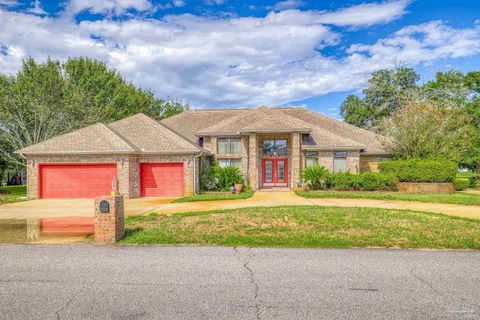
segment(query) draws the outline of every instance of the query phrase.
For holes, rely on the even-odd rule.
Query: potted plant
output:
[[[242,191],[243,187],[243,178],[240,174],[234,177],[234,187],[235,193],[240,193]]]

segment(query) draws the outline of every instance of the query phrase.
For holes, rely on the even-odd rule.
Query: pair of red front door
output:
[[[285,158],[273,158],[271,159],[263,159],[262,167],[263,177],[263,187],[284,187],[288,186],[288,160]]]

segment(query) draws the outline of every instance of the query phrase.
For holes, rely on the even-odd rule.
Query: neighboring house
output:
[[[82,198],[108,194],[112,189],[112,181],[118,181],[118,191],[127,197],[133,198],[147,196],[180,196],[193,194],[197,188],[200,158],[214,156],[221,166],[234,165],[239,167],[254,190],[275,187],[296,187],[303,168],[316,162],[334,172],[349,170],[354,173],[376,171],[379,162],[390,157],[389,153],[382,145],[382,136],[303,108],[272,108],[261,107],[253,109],[190,110],[158,122],[141,113],[107,125],[99,123],[17,151],[27,159],[28,197],[33,198]]]

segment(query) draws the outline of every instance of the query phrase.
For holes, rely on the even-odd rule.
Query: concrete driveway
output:
[[[142,198],[125,200],[125,216],[146,214],[152,212],[163,214],[230,209],[263,206],[322,206],[345,207],[362,207],[411,210],[440,213],[455,216],[480,219],[480,206],[468,206],[452,204],[429,203],[408,201],[361,199],[329,199],[325,198],[309,199],[298,196],[293,192],[256,192],[251,198],[239,200],[208,201],[181,203],[170,203],[174,198]],[[94,216],[93,199],[60,199],[58,200],[37,200],[1,205],[0,210],[0,219],[16,219],[58,217],[81,216]]]
[[[480,256],[479,252],[457,251],[344,249],[284,249],[169,246],[29,245],[0,245],[0,318],[7,319],[253,319],[480,319]]]
[[[94,216],[94,200],[90,199],[47,199],[43,200],[34,200],[0,205],[0,219],[22,219],[39,218],[85,216]],[[139,215],[154,211],[165,204],[174,200],[176,198],[141,198],[137,199],[125,199],[125,215]]]

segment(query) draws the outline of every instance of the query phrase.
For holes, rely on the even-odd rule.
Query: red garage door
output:
[[[39,168],[40,188],[40,198],[91,198],[103,195],[110,195],[112,188],[112,179],[117,177],[116,164],[41,164]]]
[[[184,176],[183,163],[142,163],[140,166],[140,175],[141,197],[170,196],[184,196]]]

